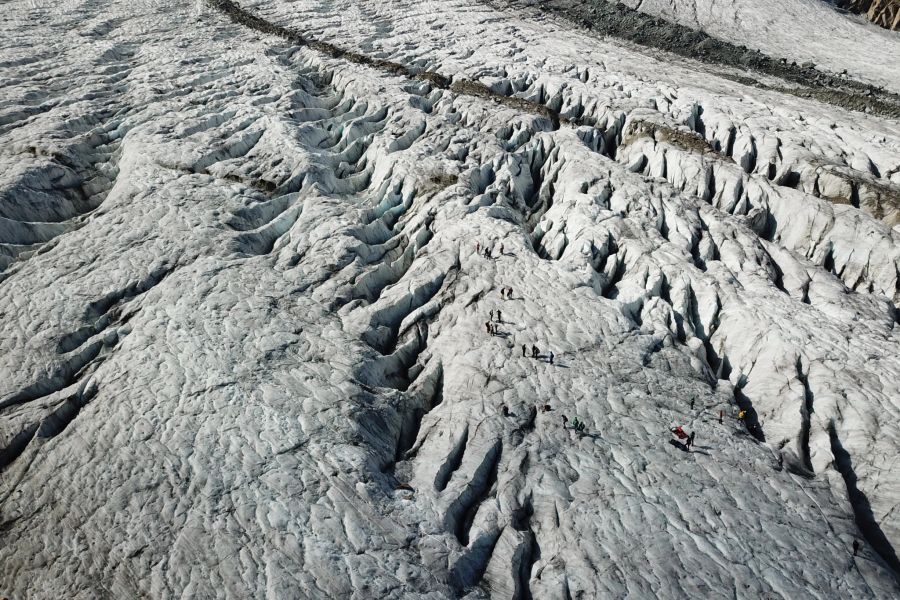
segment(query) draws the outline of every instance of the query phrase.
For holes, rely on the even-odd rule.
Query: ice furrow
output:
[[[865,493],[860,490],[857,485],[858,479],[853,467],[852,459],[843,446],[834,422],[830,422],[827,429],[831,442],[831,448],[834,458],[834,465],[844,480],[849,501],[853,509],[857,524],[869,543],[892,570],[895,576],[900,578],[900,561],[891,543],[886,537],[874,516],[868,499]]]

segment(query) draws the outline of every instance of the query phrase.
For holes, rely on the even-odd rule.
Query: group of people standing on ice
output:
[[[486,258],[491,259],[493,258],[493,245],[486,245],[482,248],[480,241],[476,241],[475,248],[476,254],[482,255]],[[501,256],[504,255],[504,244],[501,242],[499,246],[499,253]]]
[[[674,444],[688,451],[693,447],[696,432],[687,433],[682,426],[674,423],[670,427],[670,431],[677,440],[671,440]],[[502,309],[490,310],[488,320],[484,323],[486,332],[491,336],[502,335],[498,325],[504,323],[502,316]],[[490,259],[494,259],[493,248],[496,243],[482,245],[480,241],[475,241],[475,254]],[[548,363],[554,365],[555,354],[550,350],[544,357],[536,345],[532,344],[530,348],[530,357],[537,359],[545,358]],[[505,286],[500,289],[500,297],[504,300],[513,299],[513,287]],[[586,428],[584,421],[579,421],[576,416],[571,424],[572,429],[580,433],[584,432]],[[529,357],[529,347],[523,343],[521,347],[523,357]],[[562,418],[564,429],[569,427],[568,418],[564,414]],[[504,245],[501,241],[499,245],[499,254],[504,256]],[[724,412],[719,411],[719,423],[723,422]],[[743,421],[746,415],[745,411],[741,411],[739,418]],[[693,398],[690,403],[692,411],[695,403]],[[505,405],[503,413],[507,412]]]
[[[501,335],[499,324],[503,324],[502,313],[502,309],[492,310],[489,313],[489,319],[484,323],[486,332],[492,336]],[[482,255],[487,258],[493,258],[492,251],[493,244],[482,247],[480,240],[475,242],[475,251],[477,255]],[[542,357],[539,350],[536,345],[532,344],[531,349],[531,358],[546,358],[549,364],[554,364],[555,355],[552,351],[548,351],[547,357]],[[513,288],[510,286],[503,286],[500,291],[501,300],[511,300],[513,297]],[[526,344],[522,344],[522,357],[528,356],[528,350]],[[504,245],[501,241],[499,245],[499,251],[500,255],[504,255]]]

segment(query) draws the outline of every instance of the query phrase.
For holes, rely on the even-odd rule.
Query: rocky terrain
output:
[[[890,29],[895,31],[900,30],[900,0],[840,0],[837,5],[859,14],[863,14],[871,21],[885,28]]]
[[[896,35],[817,3],[820,18],[800,37],[773,21],[752,44],[749,24],[704,33],[619,5],[624,21],[604,17],[607,3],[554,2],[249,0],[169,1],[80,0],[63,3],[14,0],[0,18],[0,574],[0,596],[19,598],[895,598],[900,592],[900,424],[900,77],[890,60]],[[832,16],[867,34],[849,51]],[[692,448],[670,432],[675,425],[695,434]],[[652,18],[654,40],[638,36]]]

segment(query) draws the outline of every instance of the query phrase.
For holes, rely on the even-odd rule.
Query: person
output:
[[[552,351],[550,351],[549,354],[548,359],[549,357],[549,364],[551,364],[552,366],[554,359],[554,355]]]
[[[538,357],[539,353],[539,351],[536,345],[532,345],[532,358],[534,358]]]
[[[695,399],[693,397],[690,402],[690,409],[693,410],[694,408]]]
[[[505,417],[509,415],[509,410],[507,406],[505,405],[501,405],[501,414]]]
[[[503,255],[504,253],[504,245],[505,244],[501,243],[499,249],[500,254]]]
[[[525,344],[522,344],[522,353],[523,357],[526,357],[527,355],[527,349]]]
[[[853,556],[857,556],[860,546],[859,541],[854,539],[852,546],[853,548]]]
[[[494,313],[493,309],[489,311],[489,321],[493,321],[494,317]]]
[[[687,440],[686,444],[688,448],[690,448],[694,445],[695,432],[692,431],[689,436]]]
[[[722,424],[723,422],[724,411],[722,410],[720,410],[719,415],[719,423]]]
[[[562,415],[562,420],[564,429],[567,427],[568,421],[567,417],[564,415]]]
[[[492,258],[491,254],[491,250],[489,247],[485,247],[484,252],[484,256],[489,259]]]
[[[573,429],[577,430],[575,431],[579,430],[579,422],[577,416],[573,418]]]
[[[475,246],[476,250],[476,254],[480,253],[480,241],[476,241],[476,245]]]
[[[498,309],[497,312],[497,321],[501,323],[503,322],[502,319],[502,314],[501,310]]]

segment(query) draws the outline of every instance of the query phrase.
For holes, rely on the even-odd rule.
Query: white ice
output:
[[[684,59],[592,38],[556,20],[532,20],[469,0],[334,3],[314,0],[245,2],[253,14],[344,48],[549,106],[564,117],[561,126],[522,105],[449,89],[253,31],[203,3],[80,0],[61,4],[20,0],[5,5],[0,38],[0,456],[0,596],[35,598],[892,598],[900,593],[893,545],[900,541],[900,365],[897,304],[900,299],[900,126],[897,121],[737,84]],[[697,433],[690,452],[672,443],[672,423]],[[553,352],[555,359],[522,357],[523,345]],[[499,311],[499,336],[485,332],[490,311]],[[563,416],[587,424],[583,434],[563,426]]]

